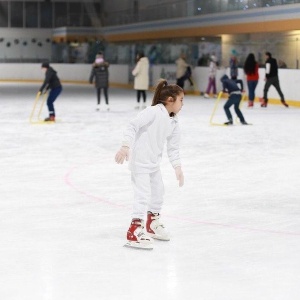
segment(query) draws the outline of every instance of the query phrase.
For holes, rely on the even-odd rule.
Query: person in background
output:
[[[266,51],[265,55],[266,59],[265,64],[265,77],[266,75],[265,82],[264,91],[263,102],[260,107],[267,107],[268,101],[267,93],[271,85],[273,85],[277,91],[281,99],[282,104],[286,107],[289,107],[287,103],[285,101],[284,96],[281,90],[279,82],[278,73],[278,67],[276,59],[272,57],[271,53]]]
[[[142,108],[146,108],[146,92],[149,88],[149,61],[147,57],[145,57],[144,52],[139,52],[136,57],[136,65],[132,72],[132,74],[134,77],[134,88],[137,92],[137,104],[136,109]],[[143,98],[143,105],[140,101],[141,95]]]
[[[176,84],[179,86],[183,89],[184,87],[184,83],[187,78],[185,76],[187,69],[189,66],[186,61],[186,55],[183,53],[182,53],[179,58],[175,61],[176,65]]]
[[[194,86],[194,83],[192,77],[192,70],[191,66],[188,66],[186,69],[185,74],[183,76],[183,81],[184,83],[187,79],[189,81],[190,85],[190,86]]]
[[[247,57],[243,68],[246,75],[249,96],[248,94],[248,107],[252,107],[254,106],[255,94],[255,90],[258,83],[259,77],[259,66],[257,62],[253,53],[250,53]]]
[[[104,60],[103,52],[99,52],[96,56],[95,62],[93,64],[89,80],[90,84],[92,84],[95,78],[95,84],[97,99],[97,103],[96,110],[100,110],[101,94],[101,90],[103,90],[106,106],[106,110],[109,111],[108,86],[109,88],[109,73],[108,69],[109,67],[109,63]]]
[[[215,98],[217,96],[216,85],[217,64],[217,58],[214,53],[213,53],[210,58],[209,69],[209,79],[207,87],[206,92],[204,95],[204,98],[210,98],[210,95],[211,89]]]
[[[287,64],[282,60],[278,60],[278,68],[287,68]]]
[[[240,102],[242,98],[243,83],[242,80],[237,80],[229,79],[228,75],[223,75],[221,78],[221,82],[223,86],[223,92],[227,92],[229,95],[229,97],[227,101],[224,106],[224,108],[226,115],[228,119],[228,122],[225,122],[224,125],[233,125],[233,120],[232,115],[230,111],[230,108],[233,104],[236,113],[242,125],[248,125],[248,124],[245,120],[243,115],[239,108]],[[239,83],[240,87],[238,85]]]
[[[153,238],[166,241],[170,240],[170,235],[160,220],[160,215],[163,203],[164,188],[160,168],[160,164],[165,143],[167,144],[167,152],[170,162],[174,169],[180,188],[184,183],[184,178],[181,166],[179,148],[180,136],[180,132],[177,115],[183,106],[184,93],[182,88],[174,84],[168,84],[166,80],[161,80],[158,84],[156,88],[151,106],[140,112],[128,125],[124,132],[122,146],[115,156],[116,163],[120,164],[129,159],[129,166],[131,173],[131,178],[134,191],[134,200],[132,216],[132,220],[127,233],[127,242],[124,246],[147,249],[153,249]],[[146,222],[144,222],[146,213],[147,213]]]
[[[45,72],[45,78],[43,83],[39,90],[40,95],[41,94],[50,90],[50,92],[47,99],[47,105],[49,113],[49,117],[45,118],[45,120],[43,121],[50,122],[48,121],[55,122],[55,112],[54,103],[55,101],[62,91],[62,86],[60,80],[57,75],[57,72],[50,66],[48,62],[43,62],[41,66],[42,71]]]
[[[238,66],[237,51],[233,49],[231,52],[231,55],[229,63],[230,71],[230,75],[231,79],[236,80],[238,77]]]

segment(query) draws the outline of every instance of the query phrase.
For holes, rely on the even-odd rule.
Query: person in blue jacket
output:
[[[242,98],[243,84],[242,80],[237,80],[229,79],[228,75],[223,75],[220,80],[221,80],[223,87],[223,92],[227,92],[229,95],[229,97],[227,101],[224,106],[224,108],[226,115],[228,119],[228,122],[225,122],[224,125],[231,125],[233,124],[233,120],[232,115],[230,111],[230,107],[234,104],[234,109],[237,115],[240,120],[241,124],[245,125],[249,125],[248,124],[245,120],[243,115],[239,108],[240,102]]]

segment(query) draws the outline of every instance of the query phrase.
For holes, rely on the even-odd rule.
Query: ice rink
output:
[[[58,122],[54,124],[33,125],[29,123],[29,116],[40,84],[1,83],[0,156],[1,165],[0,234],[0,300],[103,300],[155,299],[164,300],[298,300],[300,296],[300,165],[300,108],[271,105],[264,110],[256,102],[254,109],[241,108],[245,119],[254,126],[210,126],[209,122],[216,100],[186,95],[179,117],[182,134],[181,153],[185,182],[184,187],[179,188],[173,171],[165,154],[161,167],[166,190],[162,220],[171,233],[171,242],[155,241],[153,251],[129,249],[123,247],[131,217],[132,191],[128,165],[116,165],[114,157],[121,144],[123,128],[137,112],[134,108],[136,97],[134,90],[110,89],[110,111],[96,111],[96,96],[94,87],[86,85],[64,85],[64,90],[55,104]],[[222,123],[226,120],[222,101],[213,120]],[[153,95],[148,92],[148,106]],[[41,117],[47,117],[46,106]]]

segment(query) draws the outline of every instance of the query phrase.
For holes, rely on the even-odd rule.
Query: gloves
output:
[[[176,168],[175,166],[175,171],[176,177],[179,182],[179,187],[182,187],[184,183],[184,176],[182,171],[181,166],[177,166]]]
[[[123,164],[124,160],[128,161],[129,157],[129,147],[125,146],[122,146],[118,152],[116,154],[115,159],[116,163],[121,164]]]

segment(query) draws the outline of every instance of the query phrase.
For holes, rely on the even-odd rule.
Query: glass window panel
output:
[[[8,27],[8,2],[6,1],[1,1],[0,4],[0,27]]]
[[[76,3],[72,2],[74,3],[69,3],[69,26],[72,26],[77,27],[81,26],[82,12],[82,7],[81,3]]]
[[[52,28],[53,26],[52,22],[53,16],[53,9],[52,2],[41,2],[40,5],[40,24],[41,28]]]
[[[92,19],[95,12],[93,8],[93,10],[88,10],[88,6],[87,5],[89,4],[85,4],[84,6],[83,13],[83,22],[82,26],[90,27],[92,26],[92,22],[91,17]]]
[[[23,27],[23,2],[15,1],[17,2],[11,2],[11,27]]]
[[[95,10],[95,14],[99,17],[101,16],[101,4],[99,3],[94,3]]]
[[[37,28],[38,26],[38,3],[36,2],[25,2],[25,27],[30,28]]]
[[[61,2],[55,2],[55,15],[54,13],[55,19],[55,27],[62,27],[67,26],[68,22],[67,21],[68,18],[67,13],[67,3]]]

